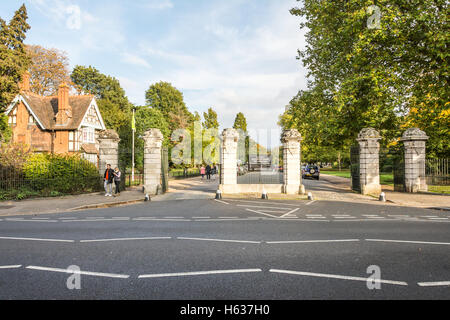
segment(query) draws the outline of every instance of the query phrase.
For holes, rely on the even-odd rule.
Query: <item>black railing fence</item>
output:
[[[425,164],[425,171],[426,181],[428,185],[444,185],[442,186],[450,185],[450,176],[449,163],[449,159],[426,159]]]

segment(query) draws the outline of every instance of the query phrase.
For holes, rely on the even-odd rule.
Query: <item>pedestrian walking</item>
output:
[[[110,164],[107,164],[107,167],[104,173],[104,180],[105,196],[112,196],[112,189],[114,178],[114,170],[112,169]]]
[[[120,195],[120,189],[121,177],[121,173],[118,167],[117,166],[114,170],[114,174],[115,192],[115,196]]]
[[[202,165],[200,169],[201,178],[203,181],[205,174],[205,167]]]
[[[210,180],[211,178],[211,166],[208,164],[206,167],[206,172],[207,180]]]

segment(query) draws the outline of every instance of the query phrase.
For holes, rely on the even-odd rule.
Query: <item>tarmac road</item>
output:
[[[0,299],[450,299],[450,220],[447,213],[435,210],[332,201],[277,201],[225,199],[218,201],[209,199],[150,202],[122,207],[43,215],[0,218]],[[80,267],[80,289],[68,289],[67,280],[75,274],[66,271],[72,265]],[[368,289],[368,279],[375,271],[367,272],[369,265],[380,271],[381,278],[370,284],[381,284],[380,289]]]

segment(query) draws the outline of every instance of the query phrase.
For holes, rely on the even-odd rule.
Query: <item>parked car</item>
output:
[[[304,167],[302,167],[302,177],[303,179],[308,178],[319,180],[320,172],[320,170],[318,166],[314,165],[308,165]]]

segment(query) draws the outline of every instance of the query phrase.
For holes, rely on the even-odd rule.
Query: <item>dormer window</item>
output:
[[[28,124],[31,125],[35,124],[35,120],[33,116],[31,115],[29,115]]]

